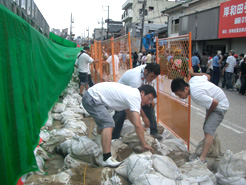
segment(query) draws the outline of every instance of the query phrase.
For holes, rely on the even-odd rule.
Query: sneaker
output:
[[[205,166],[207,166],[207,161],[205,160],[206,161],[201,161],[199,157],[197,157],[194,161],[195,163],[199,163]]]
[[[152,136],[157,139],[160,140],[163,138],[162,135],[161,135],[157,133],[155,134],[152,135]]]
[[[119,166],[122,162],[118,162],[118,161],[112,158],[112,156],[110,157],[105,161],[102,161],[102,166],[104,167],[108,167],[115,168]]]

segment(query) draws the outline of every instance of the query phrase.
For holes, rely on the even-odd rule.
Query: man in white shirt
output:
[[[229,53],[229,56],[226,61],[226,64],[223,70],[224,70],[224,72],[226,80],[226,88],[227,90],[231,89],[229,90],[233,89],[232,81],[234,72],[234,68],[236,65],[236,60],[234,56],[234,52],[232,49]]]
[[[118,69],[119,65],[119,60],[118,56],[114,54],[114,61],[115,71],[115,75],[118,75],[119,73]],[[107,62],[109,63],[110,69],[110,75],[113,75],[113,66],[112,62],[113,64],[112,59],[112,55],[110,55],[106,61]]]
[[[130,86],[134,88],[138,88],[142,86],[143,85],[153,85],[152,81],[155,80],[160,73],[160,65],[156,63],[149,63],[151,64],[147,64],[136,67],[125,72],[122,76],[118,82],[122,84]],[[142,106],[141,113],[142,119],[145,124],[146,127],[150,127],[150,134],[154,137],[158,139],[162,139],[162,135],[158,134],[157,125],[157,121],[156,119],[154,107],[155,107],[155,102],[153,102],[149,105]],[[126,117],[126,112],[124,111],[116,111],[114,116],[113,117],[113,118],[115,122],[115,127],[113,131],[113,136],[111,138],[116,139],[120,137],[120,133],[125,119]]]
[[[122,164],[111,157],[111,145],[112,133],[115,123],[108,110],[108,108],[113,110],[120,111],[125,110],[128,117],[135,127],[136,133],[140,140],[143,150],[153,150],[150,146],[146,144],[144,136],[144,130],[140,120],[140,112],[141,106],[147,105],[151,104],[154,98],[156,98],[156,91],[152,86],[146,85],[139,88],[134,88],[115,82],[103,82],[99,83],[88,89],[87,93],[83,97],[82,102],[83,106],[86,110],[94,119],[97,125],[98,134],[101,134],[101,141],[103,152],[103,159],[102,166],[116,167]]]
[[[197,160],[205,164],[206,162],[206,157],[213,143],[213,137],[217,128],[223,120],[225,114],[229,107],[229,103],[227,98],[224,92],[217,86],[210,82],[210,76],[204,73],[194,73],[192,68],[188,71],[193,76],[190,80],[188,85],[183,79],[178,78],[173,80],[171,84],[171,89],[179,98],[186,99],[190,94],[193,101],[197,104],[206,108],[206,113],[205,120],[203,128],[204,134],[204,143],[201,155]]]
[[[88,54],[88,53],[90,49],[88,46],[85,46],[81,52],[78,56],[75,62],[75,67],[79,68],[78,69],[80,82],[80,95],[83,96],[83,91],[85,86],[87,91],[88,87],[88,73],[89,71],[88,64],[93,62],[94,61]]]

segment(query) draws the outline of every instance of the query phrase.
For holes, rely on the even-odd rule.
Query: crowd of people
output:
[[[246,56],[243,52],[238,56],[235,52],[234,50],[230,50],[229,53],[225,53],[223,54],[219,49],[213,56],[209,57],[207,56],[205,52],[203,52],[201,56],[200,56],[198,52],[194,52],[194,53],[191,59],[192,61],[192,67],[195,73],[196,72],[200,72],[209,74],[211,77],[210,81],[216,85],[226,89],[229,90],[238,90],[240,95],[245,95],[246,85],[245,81],[246,77]]]

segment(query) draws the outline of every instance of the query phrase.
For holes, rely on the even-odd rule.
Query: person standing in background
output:
[[[221,52],[222,51],[218,50],[216,56],[213,57],[213,79],[211,79],[211,82],[218,86],[220,78],[220,77],[221,73],[220,75],[221,62],[222,58],[221,56]]]
[[[206,73],[208,65],[208,57],[207,57],[205,52],[202,52],[201,61],[200,66],[201,64],[201,69],[202,73]]]
[[[192,67],[195,73],[196,72],[197,73],[200,67],[200,61],[198,57],[198,52],[197,51],[195,52],[194,53],[191,59],[192,61]]]

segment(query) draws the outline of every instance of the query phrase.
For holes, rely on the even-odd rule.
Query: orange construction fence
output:
[[[114,39],[112,38],[108,40],[102,41],[94,41],[94,43],[91,47],[91,57],[96,61],[90,66],[91,72],[91,76],[95,83],[106,81],[118,81],[124,72],[132,67],[131,44],[130,32],[129,34]]]
[[[191,32],[190,34],[177,37],[168,38],[162,39],[157,39],[157,61],[160,65],[161,69],[161,75],[158,76],[157,83],[157,119],[158,123],[161,123],[173,133],[178,137],[182,139],[187,145],[189,150],[190,138],[190,106],[191,108],[190,100],[190,96],[185,100],[178,98],[175,94],[171,92],[171,88],[170,88],[172,80],[176,78],[182,78],[186,81],[190,80],[189,79],[188,69],[191,65]]]

